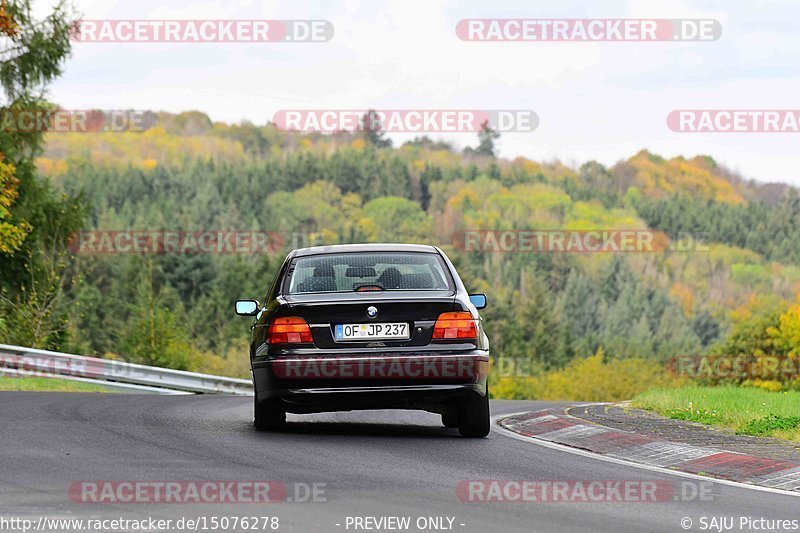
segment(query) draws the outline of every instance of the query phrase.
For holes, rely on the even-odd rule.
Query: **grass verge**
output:
[[[52,378],[36,377],[14,377],[0,376],[0,391],[44,391],[67,392],[113,392],[102,386],[90,383]]]
[[[730,386],[720,387],[687,387],[672,389],[653,389],[635,396],[630,404],[634,407],[654,411],[670,418],[697,422],[731,429],[742,435],[769,436],[800,442],[800,391],[771,392],[757,388]]]

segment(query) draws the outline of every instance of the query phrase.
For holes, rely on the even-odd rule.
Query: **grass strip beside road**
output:
[[[96,384],[77,381],[52,378],[38,377],[18,377],[0,376],[0,391],[43,391],[66,392],[114,392],[107,388]]]
[[[800,442],[800,391],[773,392],[751,387],[722,386],[720,387],[689,387],[670,389],[652,389],[633,398],[630,406],[656,412],[669,418],[689,421],[712,425],[730,429],[741,435],[768,436]]]

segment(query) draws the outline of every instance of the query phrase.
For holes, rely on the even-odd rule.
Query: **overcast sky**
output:
[[[644,148],[664,156],[707,154],[751,179],[800,183],[800,133],[674,133],[666,127],[666,116],[673,109],[800,109],[800,5],[787,2],[616,0],[491,1],[405,0],[283,1],[75,0],[83,19],[327,19],[336,29],[332,40],[325,43],[139,43],[78,43],[62,77],[52,86],[51,99],[68,109],[202,110],[216,120],[235,122],[245,119],[263,125],[280,109],[533,109],[541,120],[536,132],[503,134],[499,144],[501,157],[523,156],[538,160],[559,159],[572,166],[593,159],[609,165]],[[722,38],[712,42],[505,42],[493,43],[460,41],[454,32],[457,21],[467,18],[712,18],[722,23]],[[475,134],[431,135],[448,140],[460,147],[475,143]],[[392,135],[399,143],[408,135]]]

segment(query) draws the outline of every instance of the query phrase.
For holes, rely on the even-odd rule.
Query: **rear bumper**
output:
[[[484,350],[469,353],[451,354],[421,353],[413,354],[401,353],[374,355],[329,354],[311,357],[287,357],[253,361],[252,368],[255,393],[259,402],[268,402],[294,413],[307,413],[346,410],[401,408],[448,412],[452,406],[466,399],[486,395],[489,355]]]

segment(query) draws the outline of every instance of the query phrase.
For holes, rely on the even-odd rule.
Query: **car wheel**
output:
[[[457,428],[459,425],[459,417],[457,411],[456,413],[446,414],[441,415],[442,424],[447,428]]]
[[[254,400],[254,425],[257,430],[273,430],[282,428],[285,424],[286,420],[286,412],[263,403]]]
[[[459,412],[458,428],[461,435],[465,437],[481,438],[487,436],[490,430],[489,396],[487,391],[487,395],[474,399],[470,400],[463,404]]]

